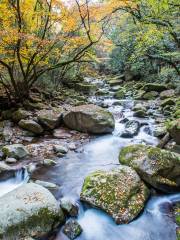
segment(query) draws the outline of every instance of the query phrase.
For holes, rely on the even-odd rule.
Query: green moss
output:
[[[138,145],[132,145],[122,148],[119,155],[119,159],[120,163],[125,165],[129,165],[132,160],[134,159],[135,155],[138,155],[140,151],[143,151],[144,147],[144,145],[140,145],[140,144]]]
[[[42,208],[35,216],[31,216],[28,220],[24,222],[23,220],[17,225],[12,226],[6,229],[6,232],[0,232],[0,238],[6,237],[8,239],[14,239],[13,236],[17,236],[22,237],[28,236],[32,234],[37,233],[42,234],[47,233],[53,229],[55,227],[56,227],[64,222],[64,216],[62,210],[60,210],[59,214],[55,213],[53,213],[47,208]]]

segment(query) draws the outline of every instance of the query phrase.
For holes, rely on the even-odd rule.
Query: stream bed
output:
[[[79,210],[78,221],[82,227],[83,231],[77,240],[176,240],[176,225],[173,218],[172,211],[172,204],[176,202],[180,201],[180,194],[160,195],[152,195],[146,204],[145,209],[137,219],[126,225],[116,225],[112,219],[112,218],[102,211],[90,207],[85,204],[83,204],[79,201],[81,188],[85,177],[90,173],[100,169],[106,170],[118,167],[119,163],[118,156],[121,148],[133,143],[142,143],[155,146],[158,144],[158,139],[152,135],[155,120],[151,118],[139,118],[133,117],[133,113],[132,108],[135,103],[131,100],[127,100],[119,101],[119,104],[114,105],[115,99],[103,99],[104,103],[114,115],[116,123],[116,126],[113,134],[94,137],[77,152],[70,151],[65,157],[58,159],[57,165],[51,167],[39,169],[35,174],[38,178],[38,179],[55,183],[60,186],[59,190],[54,192],[57,199],[66,198],[79,205]],[[15,177],[4,182],[0,183],[1,191],[1,195],[28,181],[28,177],[26,173],[18,172]],[[138,134],[132,138],[124,138],[120,137],[125,125],[122,120],[127,117],[130,120],[137,120],[142,124]],[[56,240],[69,240],[60,230],[55,239]],[[98,101],[96,98],[92,101]],[[154,102],[151,106],[154,107]]]

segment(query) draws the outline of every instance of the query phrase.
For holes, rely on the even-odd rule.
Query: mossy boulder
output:
[[[166,90],[160,93],[160,98],[163,100],[167,98],[170,98],[174,96],[175,94],[175,90],[173,89],[169,89],[171,90]]]
[[[119,99],[123,99],[125,97],[126,91],[123,87],[122,89],[118,90],[115,94],[115,98]]]
[[[160,94],[156,91],[152,91],[148,92],[143,95],[143,99],[146,100],[152,100],[156,99],[159,95]]]
[[[162,150],[156,147],[147,146],[143,145],[132,145],[124,148],[120,151],[119,158],[120,163],[127,165],[135,169],[141,178],[155,188],[165,192],[170,192],[177,191],[180,187],[180,155],[166,150]]]
[[[140,110],[136,110],[133,115],[133,116],[137,117],[142,118],[146,117],[147,115],[146,111],[143,109],[138,109]]]
[[[167,129],[171,136],[174,140],[176,143],[180,145],[180,118],[171,122],[167,125]]]
[[[127,223],[133,220],[141,211],[144,207],[145,202],[149,195],[149,190],[145,185],[140,179],[136,172],[132,169],[125,166],[121,166],[117,168],[109,171],[98,171],[91,174],[85,179],[81,193],[80,199],[86,202],[93,206],[101,209],[108,213],[114,219],[117,224]]]
[[[48,130],[52,130],[59,126],[61,122],[62,117],[63,109],[55,109],[53,110],[43,110],[39,111],[38,116],[38,120],[41,125],[46,129]]]
[[[38,135],[38,134],[42,134],[44,130],[43,129],[38,123],[33,120],[22,120],[17,124],[22,128]]]
[[[167,86],[163,84],[149,83],[147,84],[146,84],[142,87],[142,91],[143,90],[147,92],[156,91],[157,92],[161,92],[165,90],[167,90]]]
[[[24,108],[28,110],[32,110],[32,111],[36,109],[40,110],[45,108],[45,105],[43,103],[39,102],[33,102],[27,99],[27,101],[26,99],[23,103]]]
[[[70,111],[64,114],[63,119],[65,125],[71,129],[76,130],[81,132],[97,134],[110,133],[114,130],[115,124],[114,118],[112,114],[104,109],[98,106],[91,104],[87,105],[83,105],[72,108]]]
[[[1,207],[0,216],[0,239],[17,240],[28,236],[38,237],[47,233],[52,230],[56,227],[63,223],[64,219],[63,213],[58,203],[52,194],[48,190],[41,186],[33,183],[28,183],[8,193],[0,198],[0,209]]]
[[[161,102],[161,107],[163,107],[163,108],[167,106],[171,106],[175,105],[175,103],[174,99],[170,98],[168,98],[164,100]]]
[[[4,157],[10,157],[18,159],[21,159],[27,156],[29,153],[25,146],[21,144],[13,144],[11,145],[7,145],[2,148],[2,151],[4,155]]]
[[[31,114],[31,113],[22,109],[19,109],[15,111],[12,116],[13,121],[18,123],[20,120],[28,118]]]

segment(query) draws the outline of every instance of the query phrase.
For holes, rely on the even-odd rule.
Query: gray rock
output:
[[[52,166],[57,164],[55,160],[49,159],[44,159],[42,163],[43,165],[48,166]]]
[[[7,163],[12,164],[17,162],[17,159],[13,158],[6,158],[5,161]]]
[[[120,164],[125,164],[131,167],[136,170],[140,177],[146,182],[153,186],[153,187],[165,192],[170,192],[177,191],[180,187],[180,155],[169,151],[160,149],[160,148],[142,145],[133,145],[125,147],[121,150],[119,157]]]
[[[13,136],[12,122],[8,120],[7,120],[0,122],[0,135],[1,135],[3,140],[7,142],[10,142]]]
[[[166,127],[162,124],[158,124],[160,125],[155,125],[153,132],[153,135],[156,137],[163,137],[166,133],[167,132]]]
[[[20,120],[28,118],[31,114],[31,113],[22,109],[19,109],[13,113],[12,117],[13,121],[17,122],[17,124]]]
[[[36,180],[35,183],[44,187],[48,189],[56,189],[59,187],[55,184],[50,182],[38,180]]]
[[[72,240],[76,238],[82,233],[82,229],[78,222],[74,220],[69,220],[64,226],[63,228],[63,232],[68,238]]]
[[[166,90],[160,93],[160,98],[163,99],[170,98],[174,96],[175,94],[175,90],[173,89],[169,89],[171,90]]]
[[[180,145],[180,119],[176,119],[178,120],[175,120],[169,123],[167,129],[169,133],[176,143]]]
[[[141,126],[139,122],[134,120],[132,120],[128,121],[125,125],[125,129],[123,133],[122,132],[121,137],[128,138],[132,138],[132,137],[137,135],[139,131],[140,127]]]
[[[65,124],[65,125],[71,129],[81,131],[81,132],[99,134],[106,133],[110,133],[114,130],[115,124],[115,122],[112,114],[104,109],[98,106],[91,104],[89,105],[84,105],[72,108],[69,112],[64,115],[63,120]]]
[[[42,134],[43,132],[43,128],[36,122],[32,120],[21,120],[18,124],[20,127],[24,129],[34,133],[37,134]]]
[[[68,214],[69,216],[73,217],[77,217],[78,215],[78,211],[79,209],[77,205],[72,203],[70,200],[64,198],[62,199],[61,200],[60,205],[64,212]]]
[[[133,220],[140,213],[143,208],[146,201],[149,195],[149,190],[141,180],[135,171],[129,167],[121,166],[117,168],[109,171],[99,171],[92,173],[85,179],[81,193],[80,199],[86,202],[93,206],[97,207],[103,210],[109,214],[114,219],[117,224],[127,223]]]
[[[1,161],[0,164],[0,173],[7,172],[5,171],[10,171],[13,169],[3,161]]]
[[[28,183],[8,193],[0,198],[0,238],[3,239],[14,240],[18,240],[22,237],[30,237],[28,236],[38,237],[52,230],[52,226],[54,228],[63,223],[64,219],[64,215],[57,202],[53,195],[46,189],[36,184],[32,183]]]
[[[21,144],[13,144],[11,145],[7,145],[2,148],[2,151],[5,157],[10,157],[18,159],[21,159],[27,156],[29,153],[25,146]]]
[[[61,122],[62,114],[64,110],[60,108],[59,109],[49,110],[43,110],[38,113],[38,120],[41,125],[46,129],[48,130],[52,130],[59,126]]]
[[[68,148],[64,146],[60,145],[54,145],[53,148],[56,153],[60,153],[65,154],[68,152]]]

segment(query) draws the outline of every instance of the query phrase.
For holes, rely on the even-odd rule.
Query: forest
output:
[[[176,0],[0,0],[0,210],[0,239],[5,240],[174,240],[180,240],[180,2]]]

